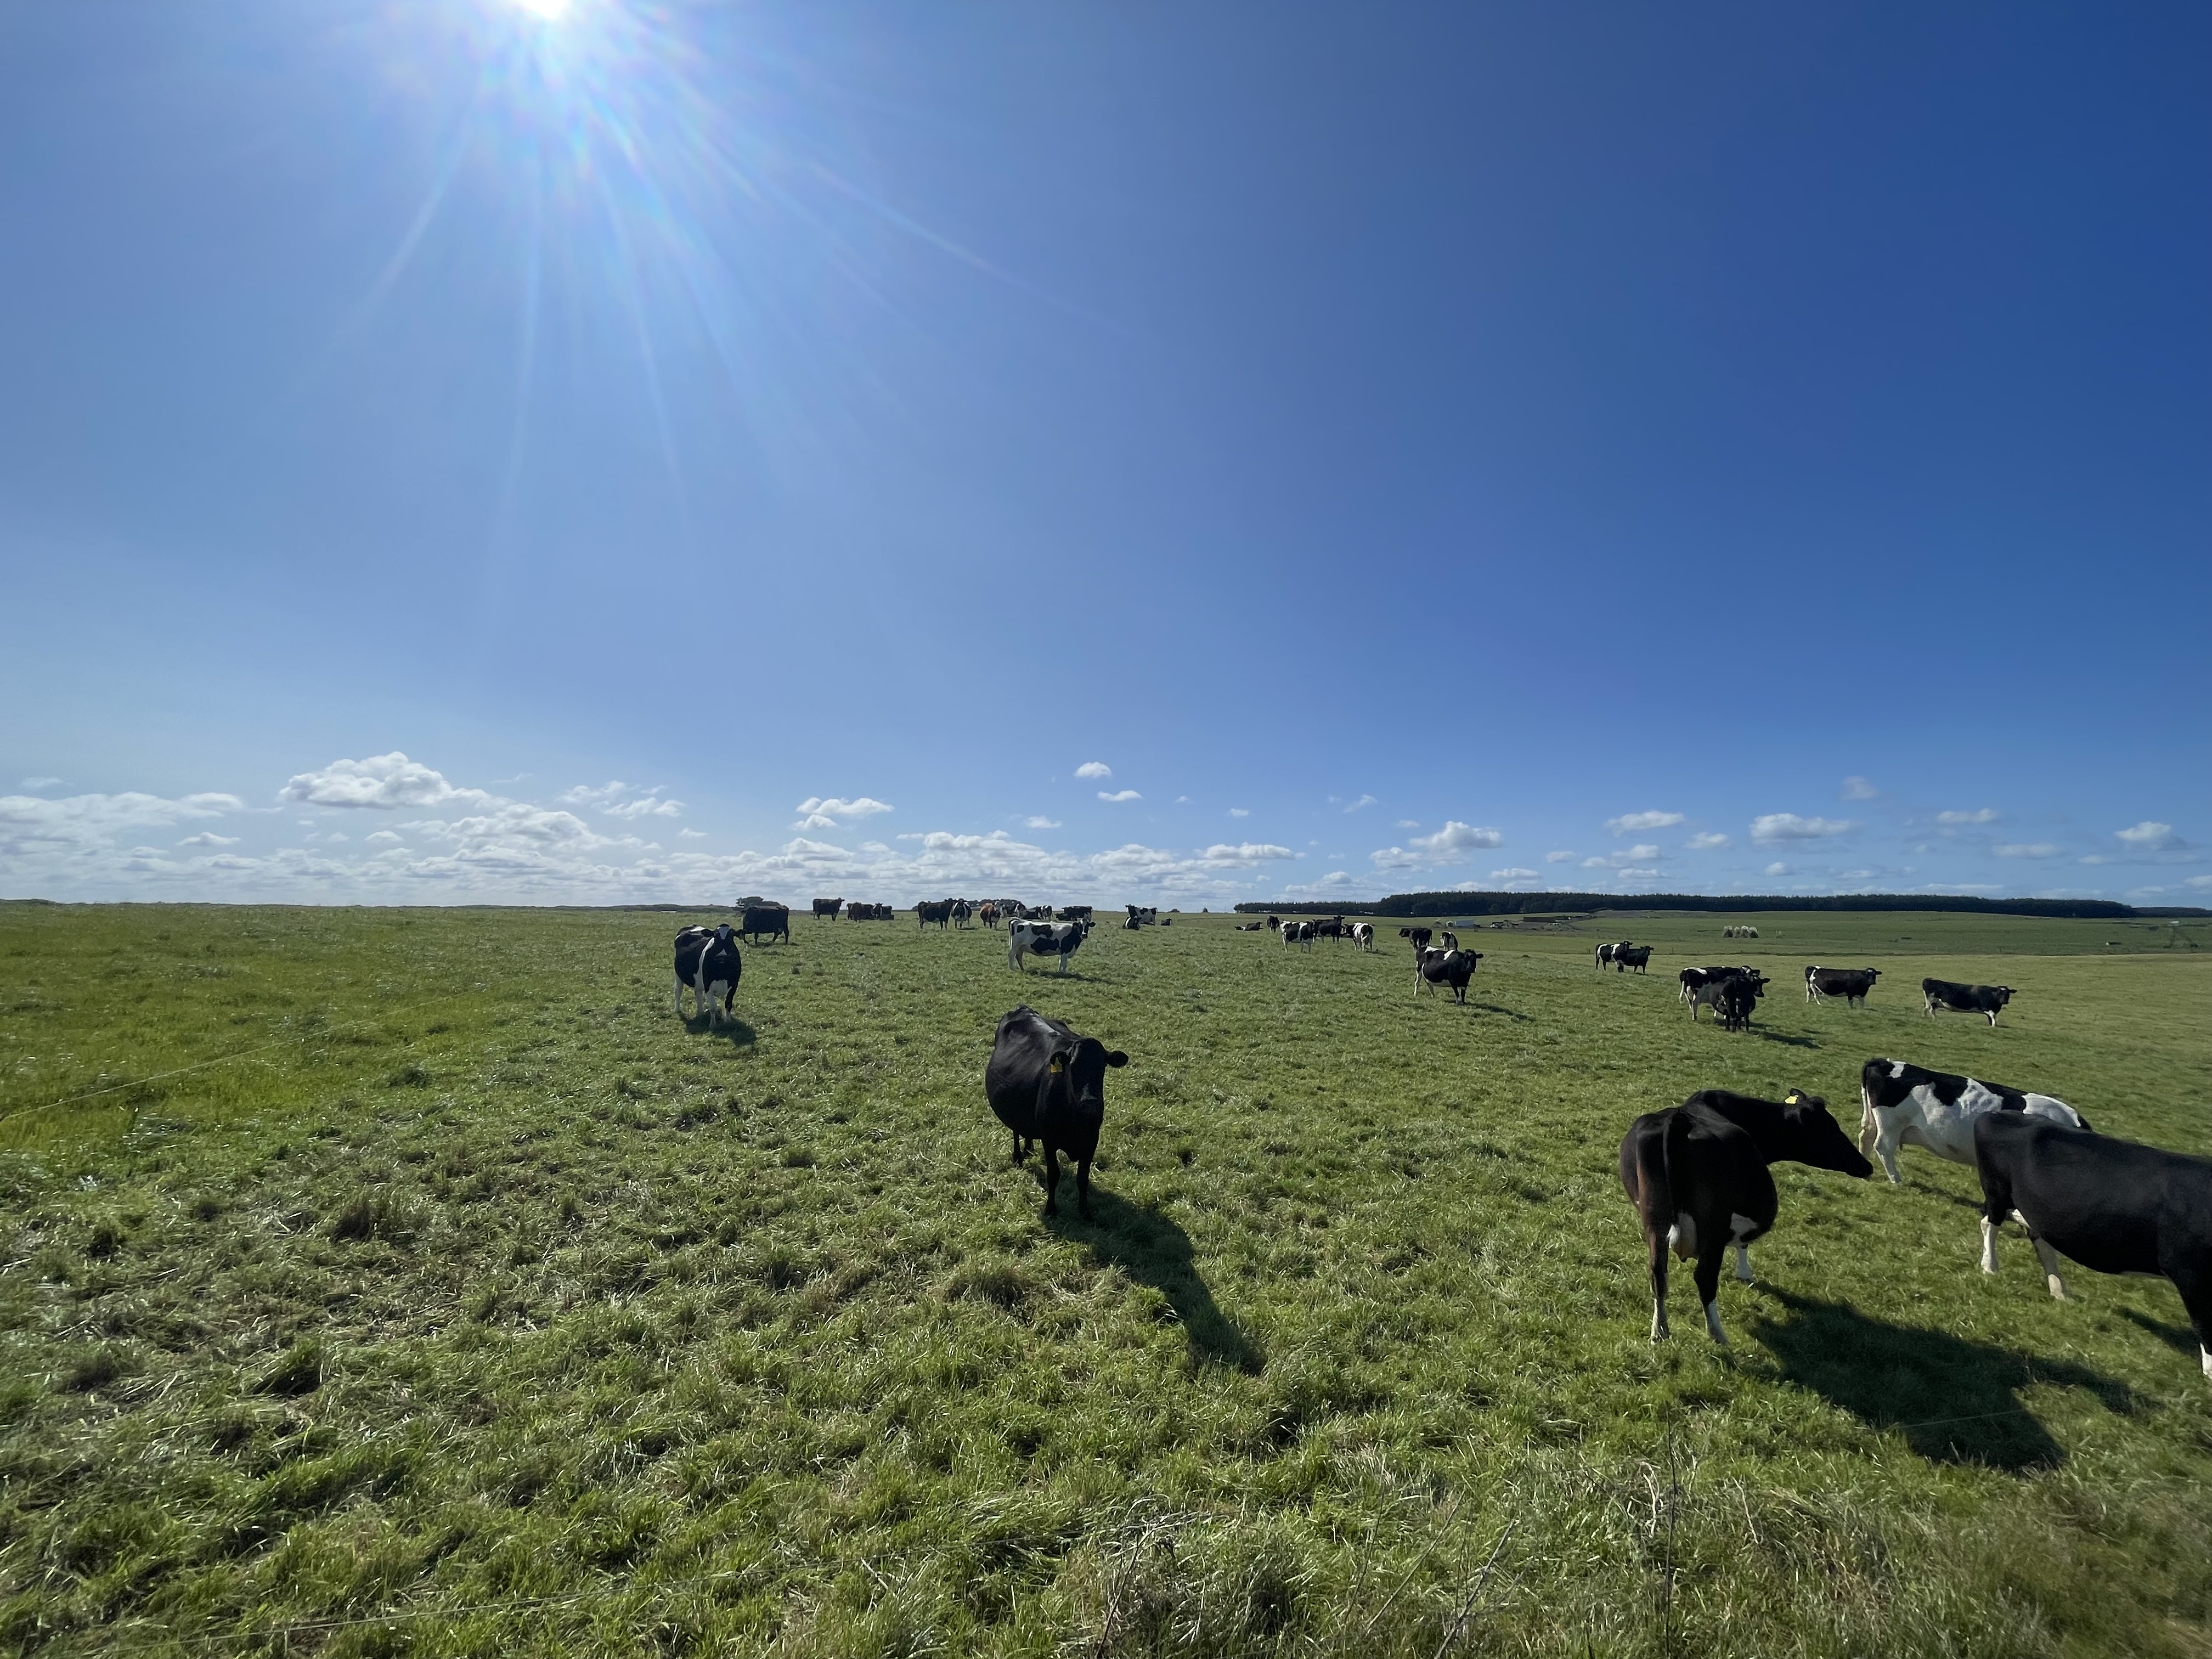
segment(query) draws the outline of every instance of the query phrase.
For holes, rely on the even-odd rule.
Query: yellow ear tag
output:
[[[1800,1103],[1801,1096],[1800,1091],[1794,1090],[1785,1097],[1785,1104],[1796,1104]]]
[[[1060,1075],[1065,1069],[1065,1062],[1060,1059],[1055,1057],[1049,1061],[1049,1070],[1052,1075]]]

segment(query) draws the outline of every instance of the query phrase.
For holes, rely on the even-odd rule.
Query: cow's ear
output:
[[[1114,1050],[1108,1052],[1105,1056],[1105,1064],[1110,1067],[1118,1068],[1127,1066],[1129,1058],[1124,1051]]]
[[[1048,1070],[1051,1074],[1057,1075],[1064,1072],[1072,1055],[1072,1050],[1061,1048],[1051,1052],[1048,1061]]]

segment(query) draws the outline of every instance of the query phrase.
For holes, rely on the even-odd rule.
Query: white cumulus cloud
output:
[[[1753,841],[1759,843],[1817,839],[1843,835],[1858,827],[1855,821],[1830,819],[1823,817],[1807,817],[1787,812],[1763,815],[1754,819],[1750,826]]]
[[[2114,832],[2117,837],[2136,850],[2152,852],[2169,850],[2182,844],[2175,835],[2171,824],[2146,819],[2131,827]]]
[[[1024,828],[1034,830],[1054,830],[1062,827],[1061,823],[1042,815],[1032,815],[1023,819]]]
[[[1346,805],[1343,810],[1346,813],[1357,812],[1370,805],[1376,804],[1376,798],[1370,794],[1363,793],[1360,797]]]
[[[1572,862],[1577,855],[1571,850],[1563,850],[1548,851],[1545,856],[1546,862],[1554,864]]]
[[[1078,779],[1085,780],[1107,779],[1113,775],[1111,767],[1103,762],[1091,761],[1081,764],[1076,769],[1075,775]]]
[[[1126,788],[1116,792],[1098,791],[1097,797],[1100,800],[1111,803],[1127,802],[1141,799],[1140,793],[1133,789]]]
[[[2039,860],[2057,856],[2062,850],[2057,845],[2047,842],[2000,844],[1993,849],[1999,857]]]
[[[1615,836],[1632,832],[1642,832],[1674,827],[1686,821],[1683,813],[1658,811],[1644,811],[1607,819],[1606,827]]]
[[[1249,816],[1249,810],[1240,807],[1232,807],[1228,810],[1228,815],[1236,818],[1243,818]]]
[[[1723,832],[1697,832],[1685,844],[1689,850],[1709,850],[1727,846],[1730,843],[1730,837]]]
[[[1251,866],[1264,861],[1294,859],[1296,855],[1291,848],[1271,843],[1248,842],[1235,844],[1221,843],[1208,847],[1201,855],[1206,863],[1216,866]]]
[[[1494,881],[1509,882],[1536,878],[1539,872],[1532,869],[1519,867],[1508,867],[1490,872],[1490,878]]]
[[[1583,868],[1607,868],[1626,870],[1626,866],[1650,863],[1662,857],[1661,850],[1656,844],[1638,844],[1627,849],[1609,854],[1589,857],[1583,860]]]
[[[180,847],[220,847],[237,844],[240,837],[217,834],[212,831],[204,831],[181,839],[176,844]]]
[[[277,793],[281,801],[330,807],[389,810],[432,808],[453,804],[481,805],[495,799],[479,789],[457,787],[435,770],[396,750],[363,760],[339,759],[319,769],[295,775]]]
[[[1791,866],[1784,863],[1778,861],[1766,866],[1762,873],[1770,877],[1778,877],[1791,874]]]
[[[1846,800],[1868,800],[1878,798],[1881,791],[1866,777],[1855,775],[1844,779],[1838,791],[1838,798]]]
[[[1995,809],[1986,806],[1974,811],[1952,810],[1939,811],[1936,817],[1939,824],[1952,826],[1984,824],[1997,822],[2002,815]]]

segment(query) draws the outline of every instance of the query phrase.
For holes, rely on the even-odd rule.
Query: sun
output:
[[[569,0],[514,0],[521,9],[546,21],[557,21],[566,14],[569,8]]]

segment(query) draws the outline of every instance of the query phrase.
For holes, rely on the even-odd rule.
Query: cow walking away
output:
[[[1012,1133],[1012,1162],[1020,1164],[1032,1142],[1042,1146],[1045,1217],[1058,1214],[1059,1158],[1064,1152],[1075,1165],[1080,1213],[1091,1217],[1090,1177],[1104,1115],[1104,1071],[1126,1066],[1129,1056],[1024,1005],[1008,1012],[999,1024],[985,1079],[986,1095],[994,1113]]]
[[[1983,1191],[1981,1269],[1995,1274],[1996,1236],[2008,1218],[2018,1217],[2036,1247],[2052,1297],[2067,1300],[2058,1255],[2100,1273],[2164,1276],[2178,1291],[2199,1344],[2203,1374],[2212,1382],[2212,1161],[2069,1128],[2022,1113],[1988,1113],[1973,1123],[1975,1161]]]
[[[1820,1098],[1797,1090],[1778,1104],[1718,1089],[1692,1095],[1680,1106],[1638,1117],[1619,1148],[1619,1175],[1644,1231],[1653,1306],[1651,1340],[1667,1338],[1668,1253],[1697,1261],[1694,1279],[1711,1340],[1727,1344],[1717,1307],[1720,1268],[1732,1249],[1740,1282],[1753,1280],[1747,1246],[1772,1229],[1779,1201],[1768,1165],[1785,1160],[1865,1179],[1873,1167],[1851,1145]]]
[[[1372,951],[1375,945],[1375,930],[1371,923],[1361,922],[1352,925],[1351,935],[1357,945],[1364,951]]]
[[[743,907],[741,920],[735,931],[740,935],[758,945],[767,939],[781,939],[787,943],[790,935],[789,908],[785,905],[748,901]]]
[[[1998,1014],[2015,993],[2012,987],[1970,985],[1929,978],[1923,980],[1925,1016],[1931,1018],[1939,1011],[1984,1014],[1992,1028],[1998,1024]]]
[[[1903,1146],[1917,1146],[1948,1161],[1966,1165],[1975,1163],[1974,1124],[1980,1116],[1997,1112],[2021,1114],[2069,1128],[2089,1129],[2088,1124],[2074,1108],[2057,1097],[1959,1075],[1932,1071],[1904,1061],[1879,1057],[1867,1060],[1862,1070],[1862,1121],[1858,1143],[1863,1152],[1878,1157],[1893,1184],[1902,1184],[1897,1155]]]
[[[1429,948],[1433,935],[1431,928],[1425,927],[1404,927],[1400,929],[1400,936],[1410,941],[1417,959]]]
[[[732,1018],[733,998],[742,974],[742,957],[731,924],[725,922],[711,930],[701,926],[687,926],[676,935],[674,948],[674,1008],[678,1018],[683,1018],[683,995],[687,987],[693,991],[695,1015],[708,1018],[710,1028],[722,1024],[726,1017]]]

